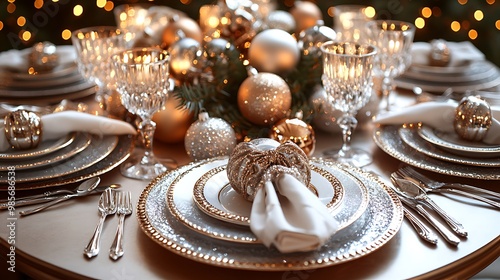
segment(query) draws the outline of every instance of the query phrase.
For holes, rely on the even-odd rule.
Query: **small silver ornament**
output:
[[[218,118],[210,118],[207,112],[203,112],[199,114],[199,119],[192,124],[187,131],[184,139],[186,152],[191,159],[195,161],[220,156],[229,156],[237,143],[236,135],[233,129],[225,120]]]

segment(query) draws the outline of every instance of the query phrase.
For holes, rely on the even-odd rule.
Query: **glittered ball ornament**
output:
[[[335,31],[331,27],[325,26],[323,21],[318,21],[318,23],[314,26],[306,29],[300,32],[298,42],[299,40],[299,46],[305,54],[312,55],[319,57],[323,54],[320,49],[321,44],[327,41],[335,40],[337,36]]]
[[[271,125],[285,117],[290,109],[292,101],[292,97],[290,89],[287,83],[278,75],[271,73],[259,73],[245,78],[238,91],[237,101],[239,110],[244,118],[257,125]]]
[[[186,133],[184,141],[186,152],[191,159],[196,161],[218,156],[229,156],[232,151],[237,144],[236,135],[233,129],[225,120],[218,118],[212,118],[205,112],[201,112],[198,119],[189,128]]]
[[[307,156],[311,156],[314,152],[316,143],[315,132],[311,125],[307,124],[299,117],[290,119],[286,118],[279,121],[273,125],[271,130],[268,137],[282,143],[289,141],[291,141],[301,148]]]
[[[280,29],[268,29],[257,34],[251,42],[248,55],[250,65],[256,68],[260,72],[267,72],[279,74],[286,73],[294,69],[300,58],[300,52],[298,44],[296,40],[292,35],[285,31]]]

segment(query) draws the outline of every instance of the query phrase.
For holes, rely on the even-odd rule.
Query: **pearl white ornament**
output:
[[[278,74],[286,73],[294,69],[300,58],[300,52],[298,44],[296,40],[292,35],[285,31],[280,29],[268,29],[257,34],[251,43],[248,54],[250,64],[260,72],[266,72]]]

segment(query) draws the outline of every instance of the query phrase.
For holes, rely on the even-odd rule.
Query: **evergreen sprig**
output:
[[[176,89],[174,94],[176,98],[180,99],[180,107],[186,108],[196,116],[203,110],[207,111],[211,117],[216,117],[221,118],[230,123],[238,135],[252,139],[260,137],[266,137],[269,133],[270,127],[256,125],[244,118],[238,108],[237,101],[237,96],[238,90],[241,84],[248,76],[246,68],[240,59],[241,56],[237,48],[228,48],[225,53],[225,59],[212,61],[210,70],[213,78],[210,82],[206,81],[190,84],[184,84]],[[303,115],[303,120],[307,123],[311,122],[314,115],[314,109],[312,105],[309,101],[314,86],[321,82],[321,78],[322,68],[320,56],[312,53],[308,54],[303,53],[296,67],[287,75],[283,77],[288,84],[292,94],[292,103],[290,117],[295,117],[296,113],[300,111]]]

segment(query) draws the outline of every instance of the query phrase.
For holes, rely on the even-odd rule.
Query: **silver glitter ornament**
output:
[[[232,151],[237,144],[236,135],[232,127],[225,121],[219,118],[210,118],[207,112],[201,112],[198,119],[191,125],[187,131],[184,139],[186,152],[191,159],[195,161],[220,156],[229,156]]]

